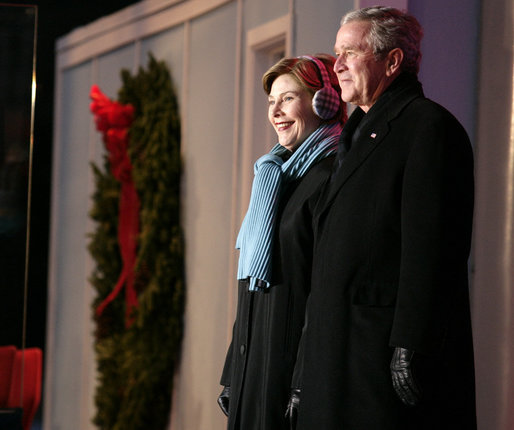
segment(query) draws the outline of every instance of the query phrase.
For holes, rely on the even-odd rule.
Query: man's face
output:
[[[337,58],[334,67],[334,71],[337,75],[341,89],[341,97],[343,101],[357,105],[367,112],[390,82],[386,72],[387,59],[376,61],[371,48],[366,40],[366,36],[370,27],[370,23],[362,21],[353,21],[341,26],[337,34],[334,49]]]

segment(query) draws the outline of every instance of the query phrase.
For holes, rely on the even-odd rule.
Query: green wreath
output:
[[[100,316],[94,314],[96,324],[95,342],[98,376],[98,384],[95,395],[96,412],[93,422],[101,430],[165,430],[170,415],[174,370],[178,360],[183,330],[184,292],[184,265],[183,236],[180,224],[180,180],[181,174],[179,109],[169,70],[164,62],[158,62],[150,54],[147,70],[140,68],[135,77],[126,70],[121,71],[123,85],[118,94],[119,103],[134,105],[135,118],[130,128],[128,154],[133,167],[132,175],[140,202],[140,229],[135,270],[135,287],[138,294],[138,306],[133,314],[134,322],[127,329],[124,323],[125,305],[121,295],[109,304]],[[94,311],[111,291],[117,280],[122,266],[117,238],[118,208],[120,196],[120,184],[111,174],[106,154],[103,169],[92,164],[96,185],[90,217],[96,222],[96,230],[90,235],[89,250],[97,266],[89,280],[98,294],[93,306]]]

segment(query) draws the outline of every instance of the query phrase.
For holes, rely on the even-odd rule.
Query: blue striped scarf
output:
[[[303,177],[315,163],[337,151],[337,144],[341,130],[341,126],[338,122],[334,124],[323,124],[306,139],[287,161],[278,156],[284,149],[280,144],[276,144],[269,153],[258,159],[254,167],[254,177],[249,206],[237,238],[236,247],[240,252],[237,279],[250,279],[249,291],[258,291],[269,287],[271,282],[273,241],[274,236],[277,212],[283,184]]]

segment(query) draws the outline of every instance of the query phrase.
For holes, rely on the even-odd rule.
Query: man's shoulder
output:
[[[443,106],[436,102],[428,98],[421,96],[423,97],[418,97],[412,100],[412,102],[404,109],[414,115],[421,115],[421,118],[428,118],[432,117],[435,119],[448,120],[453,121],[457,121],[454,115],[447,109]]]
[[[462,125],[458,120],[448,109],[436,102],[423,96],[412,99],[409,103],[404,106],[393,121],[394,122],[404,128],[404,127],[417,129],[422,128],[428,128],[436,126],[442,126],[457,129],[463,129]]]
[[[418,97],[410,102],[402,111],[395,122],[391,123],[392,133],[396,136],[403,134],[407,136],[416,136],[428,139],[435,136],[439,136],[438,139],[443,135],[450,140],[469,143],[469,137],[466,130],[457,118],[446,108],[433,100],[423,97]]]

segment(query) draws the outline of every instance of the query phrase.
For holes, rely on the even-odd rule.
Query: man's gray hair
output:
[[[376,59],[381,59],[390,51],[395,48],[400,48],[404,54],[404,58],[400,70],[417,75],[422,55],[420,47],[423,31],[421,26],[415,17],[392,7],[374,6],[352,11],[343,16],[341,21],[341,25],[356,21],[370,22],[370,29],[367,36],[367,42],[372,48]]]

